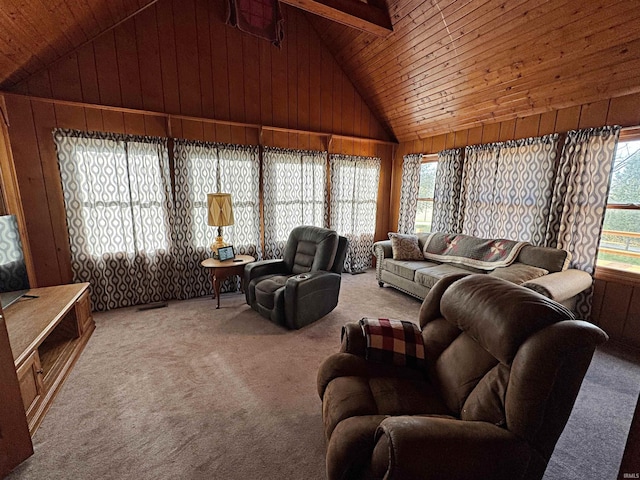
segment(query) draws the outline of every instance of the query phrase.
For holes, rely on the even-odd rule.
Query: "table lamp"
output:
[[[207,194],[208,216],[208,225],[218,227],[218,235],[211,247],[211,248],[216,258],[218,249],[227,245],[223,240],[222,233],[222,227],[232,225],[234,224],[234,219],[231,195],[228,193],[217,193],[213,194]]]

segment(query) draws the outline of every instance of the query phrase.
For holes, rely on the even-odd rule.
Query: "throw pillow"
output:
[[[392,245],[393,259],[396,260],[424,260],[424,257],[419,245],[417,236],[390,232],[388,235]]]
[[[411,322],[381,318],[363,318],[359,321],[366,340],[366,348],[365,357],[369,360],[393,365],[419,368],[423,368],[425,361],[425,353],[422,335],[418,326]]]
[[[543,268],[551,272],[558,272],[566,270],[569,266],[571,260],[571,256],[570,252],[561,249],[545,247],[537,247],[532,245],[528,245],[522,249],[518,258],[519,262]]]
[[[543,276],[549,274],[548,270],[532,266],[517,262],[516,262],[508,266],[496,268],[496,269],[489,273],[489,275],[495,276],[519,285],[529,281]]]

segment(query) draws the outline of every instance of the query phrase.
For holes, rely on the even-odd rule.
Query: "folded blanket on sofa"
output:
[[[366,341],[366,351],[365,356],[369,360],[400,366],[422,368],[424,364],[425,354],[422,335],[418,327],[413,322],[380,318],[363,318],[359,321]]]
[[[455,263],[483,270],[492,270],[498,267],[507,266],[514,262],[520,251],[528,243],[502,239],[484,239],[460,234],[432,233],[426,239],[423,250],[425,259],[433,260],[441,262]]]

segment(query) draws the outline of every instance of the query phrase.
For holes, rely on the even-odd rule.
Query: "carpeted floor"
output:
[[[299,331],[286,331],[262,318],[245,304],[243,294],[224,294],[218,311],[210,297],[171,303],[167,308],[138,312],[134,307],[95,315],[97,329],[34,438],[35,455],[15,470],[8,479],[225,479],[324,479],[324,446],[321,422],[321,404],[315,389],[316,372],[321,360],[338,349],[340,330],[343,323],[369,315],[416,320],[420,302],[390,288],[378,288],[373,271],[358,275],[344,275],[339,307],[325,318]],[[640,385],[640,362],[609,347],[598,352],[585,380],[573,414],[550,463],[545,479],[615,479]]]

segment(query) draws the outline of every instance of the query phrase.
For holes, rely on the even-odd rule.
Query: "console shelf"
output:
[[[89,283],[82,283],[32,289],[27,294],[35,298],[24,298],[7,308],[4,312],[8,335],[14,360],[30,433],[34,434],[60,388],[96,327],[91,314],[89,295]]]

